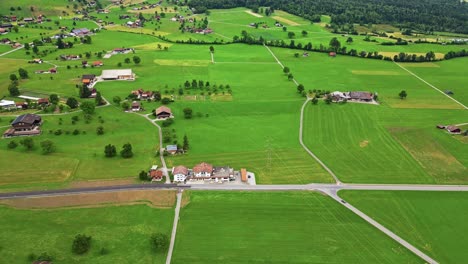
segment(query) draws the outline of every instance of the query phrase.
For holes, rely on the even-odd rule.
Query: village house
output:
[[[88,87],[93,84],[96,80],[96,76],[93,74],[84,74],[86,75],[82,75],[81,82],[82,80],[82,84],[87,86]]]
[[[26,23],[30,23],[34,22],[34,18],[28,17],[27,17],[22,20]]]
[[[144,100],[153,99],[153,92],[149,91],[144,91],[144,90],[140,88],[140,89],[132,91],[131,94],[135,95],[137,99]]]
[[[29,62],[31,63],[42,64],[43,62],[43,60],[39,58],[35,58],[37,59],[33,59],[33,60]]]
[[[18,48],[22,47],[22,44],[18,42],[16,42],[12,44],[11,47],[14,48]]]
[[[215,181],[221,180],[222,181],[229,181],[229,180],[234,178],[234,170],[228,166],[224,166],[222,167],[214,167],[213,170],[212,177],[210,177],[215,179]]]
[[[86,28],[83,28],[79,29],[73,29],[70,34],[70,35],[78,37],[82,37],[87,36],[92,34],[92,32]]]
[[[195,165],[192,170],[195,178],[210,178],[213,172],[213,165],[209,164],[205,162],[202,162],[202,163]]]
[[[187,178],[189,174],[189,173],[188,169],[184,166],[177,166],[172,169],[172,173],[174,177],[174,182],[184,182]]]
[[[79,60],[80,58],[80,56],[76,55],[60,55],[60,58],[63,60]]]
[[[49,99],[47,98],[39,98],[37,102],[38,106],[47,106],[51,103],[49,103]]]
[[[173,117],[171,110],[171,109],[165,106],[159,106],[155,111],[156,116],[158,119],[162,119],[171,118]]]
[[[4,137],[21,136],[26,136],[39,135],[40,133],[40,126],[42,122],[42,118],[38,115],[32,114],[25,114],[17,117],[11,124],[11,128],[10,128],[4,133]]]
[[[178,149],[177,145],[167,145],[165,150],[169,153],[173,155],[177,153]]]
[[[0,28],[0,34],[3,35],[8,33],[9,31],[3,28]]]
[[[111,53],[115,55],[116,54],[126,54],[132,52],[133,52],[134,49],[132,48],[117,48],[113,49]]]
[[[459,134],[461,133],[461,129],[458,127],[454,125],[450,125],[446,127],[447,131],[452,134]]]
[[[132,70],[130,69],[115,69],[111,70],[103,70],[101,76],[102,79],[105,80],[134,80],[135,76],[132,72]]]
[[[141,108],[141,103],[137,101],[133,101],[131,105],[131,110],[135,112],[143,110]]]
[[[92,66],[96,67],[100,67],[103,66],[103,62],[101,61],[97,61],[93,62]]]
[[[159,167],[157,165],[153,165],[150,170],[149,173],[149,175],[152,181],[161,181],[164,175],[162,170],[160,170],[156,169]]]
[[[4,38],[0,40],[0,43],[3,44],[10,44],[11,42],[12,41],[8,38]]]
[[[23,109],[23,110],[28,108],[28,103],[26,102],[16,102],[15,105],[16,103],[16,108],[19,109]]]
[[[354,100],[361,101],[369,102],[373,100],[374,99],[374,95],[370,92],[362,91],[350,91],[349,94],[350,100]]]
[[[6,100],[2,100],[4,99],[0,100],[0,109],[7,110],[17,109],[16,108],[16,104],[14,101]]]

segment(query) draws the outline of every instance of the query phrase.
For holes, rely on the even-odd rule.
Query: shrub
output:
[[[9,142],[7,146],[9,150],[10,149],[15,149],[18,145],[16,141],[13,140]]]
[[[152,234],[150,239],[151,245],[152,248],[154,252],[160,252],[164,251],[167,247],[169,243],[169,239],[167,235],[162,233],[154,233],[156,234]]]
[[[91,241],[92,237],[91,236],[87,236],[83,234],[79,234],[77,235],[76,235],[72,245],[72,252],[76,254],[80,254],[80,255],[85,253],[88,252],[91,246]]]

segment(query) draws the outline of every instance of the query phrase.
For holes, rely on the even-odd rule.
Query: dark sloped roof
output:
[[[40,122],[41,121],[41,117],[37,115],[33,114],[25,114],[19,116],[11,123],[12,125],[20,123],[32,124],[36,122]]]

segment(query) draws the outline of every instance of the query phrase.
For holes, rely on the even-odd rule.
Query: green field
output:
[[[350,203],[424,252],[440,263],[461,263],[465,261],[468,256],[465,245],[468,243],[466,235],[468,231],[468,226],[466,222],[468,201],[468,193],[464,192],[411,192],[395,191],[391,192],[385,191],[342,191],[338,194]]]
[[[152,233],[161,232],[170,235],[173,215],[173,209],[159,209],[151,208],[145,205],[139,205],[127,206],[126,205],[93,208],[42,210],[21,210],[4,207],[0,207],[2,236],[0,237],[1,257],[1,263],[32,263],[27,261],[27,256],[33,252],[36,256],[46,252],[54,258],[54,263],[130,263],[136,261],[143,263],[165,263],[165,254],[151,252],[149,238]],[[91,249],[88,253],[80,256],[72,254],[71,248],[74,237],[78,234],[84,234],[92,236]],[[103,255],[99,254],[102,248],[108,249],[108,254]]]
[[[181,210],[180,218],[172,263],[179,263],[289,263],[420,263],[420,260],[398,244],[372,228],[365,222],[330,198],[318,193],[308,192],[285,193],[281,192],[189,192],[190,203]]]

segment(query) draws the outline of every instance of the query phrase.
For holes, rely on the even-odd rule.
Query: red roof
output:
[[[100,65],[103,65],[102,61],[96,61],[94,62],[93,63],[94,66]]]
[[[151,178],[155,178],[159,179],[163,177],[163,172],[160,170],[151,170],[150,172],[150,176]]]
[[[162,106],[156,109],[156,115],[161,114],[159,113],[165,112],[171,114],[172,114],[171,109],[165,106]]]
[[[193,168],[193,172],[196,173],[212,173],[213,169],[213,166],[210,164],[203,162],[199,164],[198,164]]]
[[[178,166],[173,169],[173,173],[174,175],[179,174],[187,175],[188,173],[188,169],[184,166],[178,165],[180,166]]]
[[[47,103],[48,105],[49,101],[48,98],[40,98],[38,101],[39,104]]]

